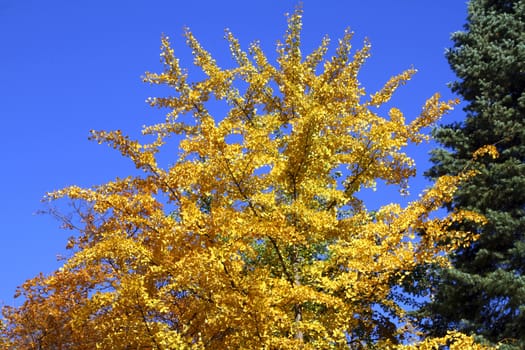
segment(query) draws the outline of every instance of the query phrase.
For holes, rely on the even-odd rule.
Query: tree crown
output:
[[[408,124],[399,108],[390,108],[387,118],[380,115],[378,108],[390,100],[394,91],[415,73],[412,69],[390,79],[382,89],[363,102],[365,91],[356,77],[369,52],[369,44],[351,53],[351,33],[346,31],[331,59],[324,61],[330,40],[305,57],[300,50],[301,9],[289,16],[288,31],[278,47],[277,64],[273,66],[257,44],[252,44],[246,53],[230,31],[225,34],[237,67],[222,69],[187,29],[186,40],[206,78],[193,82],[181,67],[166,36],[162,38],[163,73],[146,73],[145,81],[172,87],[174,96],[149,99],[150,105],[171,109],[164,122],[143,128],[144,135],[153,135],[154,142],[143,144],[118,132],[93,132],[92,139],[108,144],[132,160],[144,175],[119,179],[94,188],[69,187],[49,195],[52,199],[66,197],[86,204],[78,210],[80,226],[66,220],[68,226],[78,231],[69,242],[73,254],[56,274],[31,279],[20,289],[27,301],[18,309],[7,308],[3,311],[8,322],[4,332],[13,345],[88,347],[94,344],[108,348],[138,347],[160,349],[190,347],[231,348],[278,348],[282,349],[392,346],[406,341],[411,331],[397,291],[404,280],[419,264],[446,260],[441,254],[471,241],[472,234],[446,231],[453,221],[483,219],[468,211],[458,211],[441,220],[429,216],[451,197],[460,179],[470,175],[446,176],[405,208],[393,203],[371,213],[358,198],[359,190],[380,180],[405,187],[416,169],[411,158],[402,151],[409,142],[418,143],[428,138],[422,130],[453,107],[435,95],[425,103],[421,115]],[[155,156],[172,135],[181,135],[177,160],[166,168],[160,166]],[[211,100],[224,101],[229,111],[219,118],[209,106]],[[458,334],[450,336],[458,347],[473,341]],[[443,340],[426,340],[427,345],[447,342]],[[426,232],[414,240],[415,231]]]

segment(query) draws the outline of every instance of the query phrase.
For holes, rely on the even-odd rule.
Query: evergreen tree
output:
[[[430,303],[423,308],[422,313],[425,317],[423,325],[431,334],[443,334],[450,329],[458,329],[493,342],[501,342],[509,348],[525,348],[525,119],[525,0],[471,0],[468,9],[468,17],[465,30],[453,34],[454,47],[447,52],[447,59],[459,79],[452,84],[452,90],[462,96],[465,102],[466,121],[438,127],[434,132],[435,139],[445,147],[433,150],[431,159],[434,164],[426,175],[433,179],[445,174],[456,174],[466,167],[474,166],[479,172],[478,176],[467,181],[458,191],[448,210],[467,209],[482,213],[489,220],[487,225],[463,225],[458,228],[474,230],[480,234],[478,240],[466,248],[460,248],[452,256],[453,268],[436,272],[430,279],[433,289]],[[495,145],[500,155],[495,160],[488,155],[472,159],[474,152],[481,147],[490,144]]]

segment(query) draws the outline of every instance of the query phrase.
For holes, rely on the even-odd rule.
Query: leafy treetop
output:
[[[143,128],[144,134],[154,136],[154,142],[142,144],[118,132],[93,131],[93,140],[113,146],[145,173],[92,188],[71,187],[49,194],[52,199],[67,197],[78,203],[77,220],[64,219],[66,225],[77,232],[70,240],[71,256],[56,273],[29,280],[19,289],[25,300],[20,308],[4,308],[3,340],[12,348],[125,349],[217,348],[298,349],[388,347],[428,349],[447,342],[457,349],[480,348],[467,337],[453,332],[441,339],[428,339],[408,346],[414,335],[396,292],[406,276],[418,265],[436,260],[445,264],[443,253],[469,243],[473,235],[446,230],[453,222],[465,220],[483,221],[477,214],[459,210],[440,220],[429,215],[451,198],[458,183],[467,173],[439,178],[434,186],[404,208],[392,203],[370,213],[358,197],[359,189],[372,186],[379,180],[406,188],[408,178],[415,173],[413,160],[401,150],[410,142],[417,144],[428,137],[421,131],[453,107],[435,95],[426,102],[420,116],[407,124],[401,110],[392,107],[384,118],[377,109],[389,101],[394,91],[415,73],[412,69],[390,79],[382,89],[364,101],[365,91],[356,80],[360,67],[369,55],[369,44],[351,54],[351,32],[346,31],[331,59],[323,61],[330,42],[326,37],[313,53],[303,57],[300,49],[301,9],[290,15],[284,42],[278,44],[277,65],[272,65],[257,43],[244,52],[231,32],[225,32],[236,67],[223,70],[187,29],[186,38],[197,64],[207,76],[193,83],[179,64],[167,37],[162,38],[163,73],[146,73],[145,81],[172,87],[174,95],[149,99],[150,105],[171,109],[164,122]],[[159,151],[172,135],[181,135],[178,157],[171,166],[162,168],[157,161]],[[220,119],[209,106],[214,99],[226,103],[229,112]],[[414,240],[415,231],[426,232]]]

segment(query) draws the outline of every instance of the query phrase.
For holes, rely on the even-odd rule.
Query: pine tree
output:
[[[472,0],[469,5],[468,20],[464,30],[453,34],[454,47],[447,52],[447,59],[459,79],[452,84],[452,90],[462,96],[465,102],[466,121],[438,127],[433,136],[445,147],[433,150],[431,159],[434,164],[427,174],[431,179],[447,174],[456,174],[472,162],[472,154],[483,145],[495,145],[500,155],[495,159],[489,156],[479,157],[473,162],[480,175],[471,179],[459,189],[452,203],[447,206],[448,210],[466,209],[478,212],[486,216],[488,224],[484,226],[460,226],[461,229],[472,229],[479,233],[479,239],[466,248],[460,248],[452,256],[453,269],[437,272],[430,281],[435,287],[431,302],[422,310],[426,318],[423,326],[433,334],[444,334],[449,329],[458,329],[491,341],[505,343],[510,348],[525,348],[525,124],[525,0]]]

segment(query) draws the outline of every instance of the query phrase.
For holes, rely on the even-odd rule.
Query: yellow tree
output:
[[[455,220],[483,220],[470,212],[456,212],[441,220],[429,215],[450,199],[462,176],[441,178],[417,200],[404,207],[392,203],[370,213],[358,197],[361,188],[374,186],[377,180],[404,188],[415,171],[413,160],[402,151],[409,142],[419,143],[427,138],[422,130],[451,108],[451,103],[440,102],[437,95],[428,99],[419,116],[407,124],[400,109],[390,108],[387,116],[381,116],[379,107],[389,101],[395,89],[411,78],[413,69],[391,78],[380,91],[368,96],[357,80],[358,71],[369,54],[369,44],[351,53],[351,33],[346,31],[331,59],[324,59],[330,41],[325,37],[320,47],[305,57],[300,51],[301,9],[290,15],[284,41],[278,44],[276,65],[272,65],[257,43],[244,52],[231,32],[225,33],[236,67],[223,70],[188,30],[185,35],[196,65],[206,74],[204,80],[191,81],[175,56],[167,37],[162,38],[163,73],[146,73],[145,81],[172,87],[173,96],[150,99],[150,105],[170,109],[164,122],[143,128],[151,143],[135,142],[118,131],[93,133],[91,138],[114,147],[143,171],[142,175],[120,179],[92,188],[69,187],[49,195],[51,199],[67,197],[79,204],[76,220],[63,219],[66,226],[77,231],[67,244],[72,253],[62,268],[51,275],[28,280],[19,290],[25,300],[19,308],[4,308],[3,339],[7,347],[22,349],[172,349],[176,348],[245,349],[298,349],[403,347],[414,333],[395,294],[407,274],[422,264],[438,261],[446,263],[442,254],[470,242],[472,235],[447,229]],[[457,349],[472,345],[471,339],[453,333],[445,339],[427,340],[411,347],[431,348],[441,342],[457,343]],[[175,142],[180,152],[168,168],[158,164],[158,153],[166,142]],[[228,107],[224,115],[213,114],[218,100]],[[426,232],[415,239],[415,232]]]

